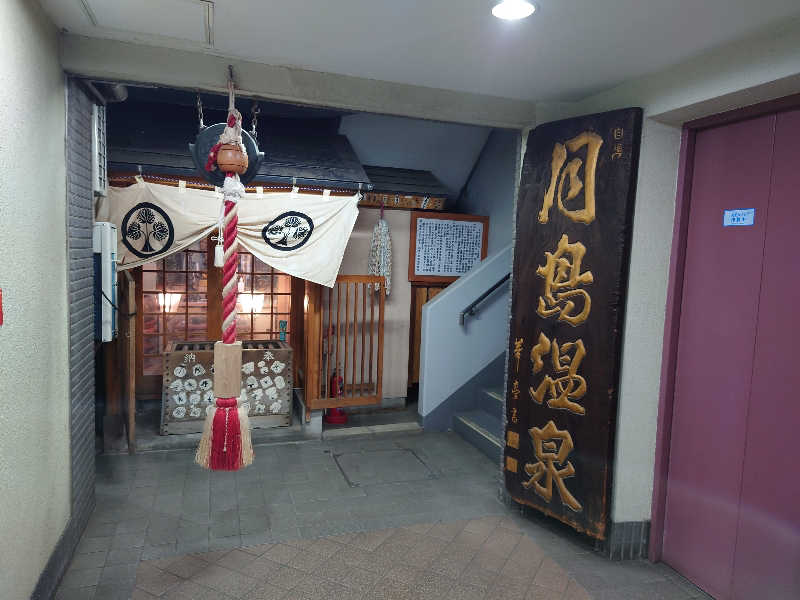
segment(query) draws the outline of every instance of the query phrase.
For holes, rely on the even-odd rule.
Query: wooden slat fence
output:
[[[384,314],[385,302],[385,293],[383,277],[360,275],[339,275],[333,288],[316,286],[308,292],[309,299],[306,323],[307,329],[306,333],[307,351],[312,355],[312,348],[316,348],[315,356],[308,356],[306,363],[309,374],[313,368],[319,373],[318,377],[309,377],[306,381],[306,396],[309,400],[308,405],[311,409],[377,404],[382,400]],[[332,397],[331,380],[334,370],[343,381],[343,393],[339,398]]]

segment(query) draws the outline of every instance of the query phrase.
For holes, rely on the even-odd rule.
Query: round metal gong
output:
[[[197,136],[194,144],[189,144],[190,151],[197,170],[206,180],[218,187],[222,187],[224,183],[225,173],[217,169],[209,172],[205,168],[210,150],[219,140],[219,138],[226,126],[226,123],[218,123],[205,128]],[[242,130],[242,140],[248,156],[249,166],[245,173],[240,175],[240,181],[244,185],[253,179],[256,175],[264,156],[259,150],[256,142],[247,131]]]

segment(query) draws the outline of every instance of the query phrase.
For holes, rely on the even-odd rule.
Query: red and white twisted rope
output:
[[[236,342],[236,310],[238,290],[238,243],[237,236],[238,214],[238,203],[226,200],[224,208],[223,226],[224,230],[223,238],[224,258],[223,274],[222,311],[223,315],[222,328],[222,339],[224,343],[231,344]]]

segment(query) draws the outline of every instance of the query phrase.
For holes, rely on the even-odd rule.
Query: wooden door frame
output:
[[[410,316],[409,339],[409,355],[407,373],[407,387],[409,390],[420,383],[414,379],[419,377],[419,369],[421,365],[415,365],[415,359],[418,360],[416,349],[416,339],[418,335],[421,337],[421,315],[419,322],[419,330],[417,322],[417,312],[421,312],[423,305],[433,299],[430,295],[430,289],[439,289],[434,296],[439,294],[451,284],[447,282],[428,283],[420,282],[411,282]],[[418,300],[417,293],[418,289],[426,289],[425,300],[418,306],[417,304]],[[419,368],[415,370],[415,366]]]
[[[657,425],[654,473],[648,558],[655,563],[662,558],[668,480],[678,346],[686,257],[696,139],[697,133],[705,129],[721,126],[766,115],[800,108],[800,93],[766,102],[733,110],[687,122],[683,126],[681,138],[672,243],[670,260],[663,342]]]

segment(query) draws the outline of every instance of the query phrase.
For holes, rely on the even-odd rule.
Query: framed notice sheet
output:
[[[423,212],[412,212],[410,234],[409,281],[430,283],[443,282],[451,282],[468,271],[478,262],[486,257],[487,249],[489,217],[485,216]]]

